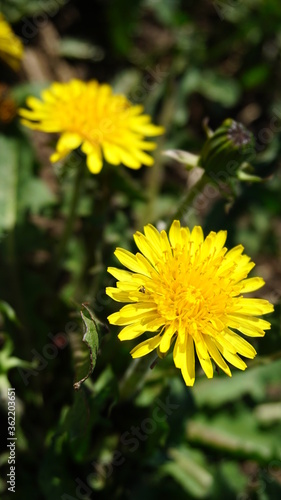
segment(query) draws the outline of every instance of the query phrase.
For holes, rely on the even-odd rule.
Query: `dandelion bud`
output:
[[[254,139],[252,134],[242,124],[230,119],[226,119],[218,129],[208,138],[203,147],[199,160],[199,164],[205,171],[208,175],[212,177],[217,174],[224,173],[225,180],[230,177],[236,176],[237,172],[243,163],[247,162],[247,155],[254,145]]]

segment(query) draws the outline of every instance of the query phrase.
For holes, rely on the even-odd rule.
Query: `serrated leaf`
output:
[[[74,389],[76,390],[80,389],[82,383],[88,379],[92,373],[96,365],[100,345],[103,334],[107,331],[107,327],[97,319],[92,311],[84,304],[83,305],[84,310],[80,311],[85,331],[82,340],[87,348],[85,356],[85,350],[80,351],[80,356],[76,357],[76,376],[79,380],[74,383]]]

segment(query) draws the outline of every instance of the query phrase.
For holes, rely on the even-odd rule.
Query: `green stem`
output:
[[[153,221],[155,213],[155,201],[156,201],[161,188],[163,177],[163,171],[164,155],[161,153],[164,149],[166,138],[166,134],[155,140],[157,147],[154,156],[155,162],[152,168],[147,171],[147,185],[146,189],[147,197],[147,202],[145,206],[141,217],[138,224],[141,228],[146,224]],[[171,90],[171,96],[166,99],[159,117],[159,121],[164,127],[167,134],[171,122],[175,107],[175,99],[174,94]]]
[[[172,224],[173,220],[180,220],[187,212],[191,207],[193,202],[199,194],[202,194],[203,190],[206,185],[210,183],[210,179],[208,178],[206,174],[203,174],[201,178],[196,182],[188,192],[181,202],[177,210],[173,216],[168,222],[168,227]]]
[[[58,246],[55,254],[56,266],[58,269],[65,252],[65,250],[72,232],[76,217],[77,208],[79,200],[82,183],[85,171],[85,164],[82,160],[77,166],[75,175],[73,181],[72,193],[70,203],[69,211],[62,235]]]
[[[157,353],[153,352],[141,358],[134,359],[128,368],[126,372],[119,385],[119,390],[120,400],[127,400],[133,397],[141,388],[144,384],[149,375],[154,361]]]

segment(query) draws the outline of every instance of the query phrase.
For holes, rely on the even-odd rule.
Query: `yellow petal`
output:
[[[166,254],[166,256],[171,255],[171,246],[169,241],[168,238],[166,231],[162,230],[160,234],[161,242],[161,246],[162,252]]]
[[[120,148],[113,144],[107,142],[103,142],[103,144],[102,144],[104,156],[107,162],[113,165],[119,165],[121,162],[120,152]]]
[[[67,133],[69,132],[62,134],[57,144],[57,151],[59,152],[68,151],[74,150],[79,147],[82,141],[81,137],[79,134],[71,133]]]
[[[128,271],[119,269],[117,268],[109,267],[108,266],[107,271],[117,279],[121,281],[123,280],[125,281],[129,281],[132,277],[132,273]]]
[[[194,348],[193,339],[191,335],[187,335],[186,344],[186,358],[181,367],[181,371],[184,379],[187,386],[192,386],[194,385],[195,377],[195,363]]]
[[[137,231],[134,235],[134,238],[135,242],[139,249],[146,258],[150,261],[153,266],[155,266],[159,260],[159,257],[155,253],[153,248],[151,245],[149,240],[141,233]]]
[[[246,363],[236,354],[231,353],[225,349],[223,352],[223,355],[226,360],[230,363],[237,368],[241,370],[245,370],[247,367]]]
[[[205,341],[209,352],[211,356],[214,360],[217,365],[229,376],[231,377],[231,372],[228,366],[224,360],[223,359],[215,343],[211,338],[206,335],[205,336]]]
[[[182,247],[182,243],[181,228],[180,223],[178,220],[174,220],[170,228],[169,233],[169,237],[171,245],[174,248],[176,248],[176,246]]]
[[[55,163],[61,160],[66,157],[69,153],[69,151],[57,152],[56,150],[50,157],[50,161],[53,163]]]
[[[103,164],[101,154],[100,147],[93,147],[89,153],[87,155],[86,163],[90,171],[94,174],[98,174],[102,168]]]
[[[195,361],[193,340],[191,336],[186,332],[182,329],[177,337],[173,353],[174,362],[176,367],[181,369],[182,374],[184,379],[187,386],[193,386],[195,379]]]
[[[120,262],[126,267],[132,271],[142,274],[146,276],[150,277],[150,273],[148,272],[147,268],[141,260],[142,259],[137,259],[137,257],[133,254],[127,250],[121,248],[117,248],[114,253]]]
[[[236,351],[246,357],[251,359],[255,357],[257,353],[253,346],[243,338],[234,332],[228,329],[227,330],[224,334],[225,338],[233,345]]]
[[[161,240],[160,235],[156,228],[153,225],[149,224],[144,227],[144,232],[147,238],[151,243],[153,247],[154,251],[159,257],[161,254],[160,248],[161,244]]]
[[[119,313],[122,318],[134,319],[138,316],[142,316],[145,313],[153,311],[156,311],[156,306],[154,302],[149,303],[138,302],[140,303],[129,304],[125,306],[120,309]]]
[[[135,150],[130,149],[130,152],[135,159],[143,165],[150,166],[152,166],[153,165],[155,161],[153,157],[144,152],[139,149],[133,149]]]
[[[138,323],[140,323],[145,326],[151,321],[156,318],[155,317],[155,313],[154,311],[152,315],[148,312],[140,312],[133,317],[126,315],[123,316],[121,312],[117,312],[112,314],[107,318],[110,324],[112,324],[122,326]],[[121,310],[122,311],[123,307]]]
[[[164,331],[159,347],[160,353],[164,354],[169,350],[171,345],[172,339],[175,333],[175,329],[173,325],[171,325]]]
[[[144,356],[154,350],[160,343],[161,339],[161,335],[159,334],[147,340],[146,340],[134,348],[130,353],[134,359],[135,358],[136,358]]]
[[[267,330],[271,328],[271,326],[269,322],[262,319],[248,316],[244,316],[241,314],[232,314],[228,316],[228,326],[236,329],[248,336],[255,337],[264,336],[265,334],[264,330]]]
[[[204,336],[203,336],[198,333],[197,332],[195,343],[196,353],[202,368],[208,378],[213,378],[213,365],[210,358],[206,345],[204,341]]]
[[[127,151],[123,148],[121,149],[120,147],[120,155],[121,163],[128,167],[136,170],[140,168],[142,164],[141,163],[138,159],[134,157],[131,153]]]
[[[134,302],[134,300],[131,300],[127,291],[120,290],[114,287],[107,287],[106,290],[106,294],[112,298],[114,300],[118,302]]]
[[[244,280],[240,283],[241,285],[240,293],[246,293],[254,291],[259,289],[260,288],[265,284],[264,280],[260,277],[252,277],[254,278],[249,278]]]
[[[248,298],[237,298],[234,303],[233,310],[236,314],[240,313],[244,315],[261,315],[270,313],[274,311],[273,305],[266,300],[262,299]]]
[[[122,341],[127,340],[131,340],[141,335],[146,331],[144,326],[137,324],[133,325],[129,325],[123,328],[118,335],[119,339]]]
[[[195,248],[195,252],[199,246],[203,243],[204,237],[203,231],[201,226],[195,226],[192,231],[191,233],[190,240],[192,242],[194,242]]]
[[[216,250],[216,254],[218,254],[222,249],[223,248],[226,241],[227,235],[227,231],[222,231],[222,230],[217,233],[216,234],[214,239],[213,244]]]

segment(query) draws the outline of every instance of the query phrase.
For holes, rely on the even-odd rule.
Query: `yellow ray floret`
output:
[[[195,380],[195,353],[207,378],[213,378],[213,362],[227,374],[232,375],[228,363],[244,371],[247,365],[240,357],[252,358],[257,354],[252,345],[243,338],[241,334],[251,337],[263,336],[270,327],[270,323],[259,316],[273,312],[273,306],[266,300],[258,298],[244,298],[243,293],[255,291],[264,285],[263,279],[258,277],[248,278],[248,274],[254,266],[249,257],[243,254],[243,246],[239,245],[228,251],[225,245],[227,235],[226,231],[212,232],[204,239],[202,227],[197,226],[190,232],[188,228],[182,228],[179,221],[174,221],[168,234],[164,231],[158,232],[154,226],[148,224],[144,229],[144,234],[138,232],[134,235],[135,241],[141,253],[134,254],[121,248],[116,249],[115,254],[119,260],[129,271],[112,268],[107,269],[117,280],[117,286],[107,288],[107,294],[117,302],[129,303],[108,317],[109,323],[123,327],[119,334],[120,340],[132,340],[147,332],[149,336],[131,351],[132,358],[142,357],[156,349],[160,357],[165,356],[173,345],[173,355],[175,366],[180,369],[186,384],[192,386]]]
[[[86,155],[88,168],[94,174],[99,173],[103,165],[103,156],[108,163],[115,165],[123,164],[132,169],[138,169],[143,165],[152,166],[155,160],[146,152],[155,149],[156,144],[145,140],[145,137],[157,136],[164,133],[164,128],[151,123],[150,116],[143,114],[143,107],[139,105],[133,105],[122,95],[113,95],[111,86],[107,84],[100,84],[96,81],[83,82],[76,78],[66,83],[53,83],[50,88],[42,92],[42,100],[30,96],[27,100],[27,104],[30,109],[21,109],[22,123],[28,127],[46,132],[53,132],[61,134],[56,147],[56,151],[51,157],[51,161],[55,162],[65,157],[73,150],[79,147]]]
[[[5,20],[2,14],[0,12],[0,57],[15,70],[18,70],[23,54],[23,45],[21,41],[13,32],[9,24]]]

